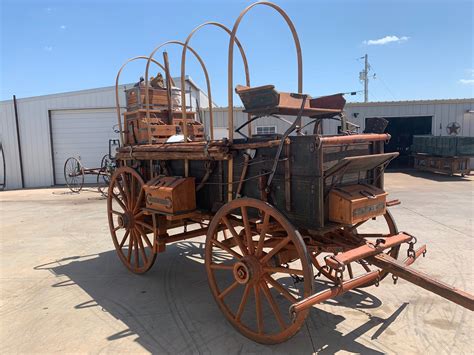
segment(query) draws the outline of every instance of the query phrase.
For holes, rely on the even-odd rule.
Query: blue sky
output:
[[[302,46],[304,70],[304,91],[313,96],[360,90],[359,73],[363,66],[362,56],[367,53],[376,79],[370,82],[370,101],[457,98],[474,97],[473,30],[473,2],[457,0],[433,1],[424,0],[406,1],[342,1],[276,1],[287,12],[297,28]],[[1,0],[1,69],[0,73],[1,99],[10,99],[14,93],[18,98],[113,85],[117,70],[127,58],[138,55],[147,55],[162,42],[173,39],[184,40],[189,32],[200,23],[213,20],[232,26],[240,11],[253,1],[219,1],[71,0],[65,1]],[[258,5],[243,19],[238,35],[245,48],[249,60],[252,85],[274,84],[279,91],[296,91],[297,85],[295,52],[290,33],[283,20],[270,8]],[[225,107],[227,100],[227,57],[228,35],[219,29],[207,28],[197,34],[190,43],[201,55],[209,69],[215,102]],[[138,61],[126,68],[122,83],[135,81],[144,71],[144,63]],[[178,77],[181,48],[170,46],[168,50],[173,75]],[[205,82],[197,62],[190,58],[187,73],[203,88]],[[234,84],[245,82],[240,61],[236,58]],[[362,94],[348,98],[352,101],[362,101]],[[156,57],[161,61],[162,56],[159,52]]]

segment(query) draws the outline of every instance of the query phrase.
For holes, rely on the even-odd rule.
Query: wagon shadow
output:
[[[128,272],[119,261],[114,250],[92,255],[66,257],[61,260],[35,267],[36,270],[49,270],[61,280],[50,286],[57,288],[79,286],[88,296],[89,300],[78,303],[74,308],[79,312],[90,311],[101,313],[107,313],[124,324],[124,328],[106,337],[110,342],[130,336],[145,349],[153,353],[246,353],[250,352],[269,353],[311,353],[315,351],[323,353],[332,353],[342,350],[368,354],[380,354],[384,352],[362,344],[357,339],[378,326],[379,328],[371,339],[390,325],[402,309],[387,319],[369,317],[369,321],[346,335],[337,330],[338,325],[346,318],[314,307],[306,324],[299,333],[286,342],[278,345],[268,346],[255,343],[240,335],[226,320],[216,305],[208,287],[206,273],[203,263],[204,244],[199,242],[183,242],[169,245],[166,253],[159,254],[153,268],[146,275],[134,275]],[[379,299],[362,290],[357,290],[329,302],[331,305],[358,309],[379,307],[381,303]],[[327,283],[317,281],[316,291],[329,287]]]

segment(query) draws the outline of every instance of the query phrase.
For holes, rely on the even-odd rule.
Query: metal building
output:
[[[108,151],[108,140],[119,138],[113,129],[117,122],[115,99],[115,86],[19,99],[16,100],[16,114],[14,100],[0,101],[0,141],[4,148],[6,172],[5,170],[6,189],[46,187],[64,183],[63,166],[66,159],[71,156],[80,156],[83,165],[87,167],[98,167],[102,156]],[[186,77],[186,87],[187,103],[194,111],[197,107],[204,108],[208,106],[207,95],[194,83],[190,77]],[[124,89],[132,85],[122,85],[120,92],[120,107],[125,107],[125,98]],[[85,182],[94,182],[92,176]],[[174,78],[175,83],[180,83],[179,78]]]

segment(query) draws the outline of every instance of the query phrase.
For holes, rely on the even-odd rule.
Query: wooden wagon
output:
[[[155,63],[166,72],[168,88],[172,85],[165,53],[163,65],[152,58],[160,46],[149,55],[128,60],[147,59],[144,87],[142,125],[149,132],[147,145],[130,141],[129,122],[122,119],[119,103],[118,84],[122,66],[116,80],[117,110],[122,142],[117,154],[118,167],[111,179],[107,203],[108,218],[113,241],[119,257],[126,267],[134,273],[143,273],[151,268],[158,254],[165,251],[167,244],[206,235],[204,260],[211,291],[219,307],[231,324],[247,337],[262,343],[278,343],[286,340],[301,328],[312,306],[355,288],[376,285],[389,273],[419,285],[472,310],[474,301],[472,296],[436,281],[407,267],[426,251],[425,245],[415,249],[416,238],[398,229],[388,208],[400,202],[388,200],[384,187],[384,169],[397,153],[384,153],[384,143],[391,138],[388,134],[353,134],[349,132],[328,136],[319,134],[322,120],[343,116],[344,99],[342,94],[313,99],[302,93],[302,60],[298,37],[291,21],[282,9],[272,3],[262,2],[251,5],[241,13],[232,30],[219,23],[212,22],[196,27],[184,42],[172,41],[164,43],[182,45],[181,80],[184,89],[186,52],[191,51],[202,65],[206,77],[209,99],[210,121],[207,138],[194,136],[186,120],[190,119],[184,90],[181,91],[181,107],[171,107],[167,101],[161,109],[169,113],[156,122],[150,114],[150,107],[159,111],[159,106],[149,102],[148,73],[150,64]],[[298,93],[280,93],[273,86],[251,87],[245,54],[235,35],[242,18],[255,5],[268,6],[280,13],[291,29],[297,50],[298,68]],[[209,78],[203,61],[189,45],[190,40],[197,31],[206,26],[217,26],[230,34],[228,65],[229,139],[214,140],[213,135],[212,100]],[[238,46],[245,66],[246,86],[236,87],[248,114],[248,121],[236,130],[248,127],[247,135],[234,140],[233,103],[233,44]],[[283,135],[252,136],[251,123],[258,118],[285,116],[289,123],[287,131]],[[174,121],[176,112],[182,115],[181,130],[183,142],[153,141],[153,125],[175,126],[181,124]],[[314,293],[314,280],[321,277],[329,282],[326,290]],[[309,118],[315,133],[307,135],[302,134],[303,117]],[[401,245],[406,245],[406,256],[402,259]]]

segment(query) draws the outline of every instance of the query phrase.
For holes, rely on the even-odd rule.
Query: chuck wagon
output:
[[[108,219],[113,242],[120,259],[131,272],[142,274],[152,267],[158,254],[165,251],[167,244],[206,235],[204,260],[211,292],[228,321],[242,334],[260,343],[278,343],[287,340],[301,328],[312,306],[358,287],[376,285],[389,274],[402,278],[472,310],[474,303],[473,296],[434,280],[408,266],[427,250],[425,246],[415,247],[416,237],[399,230],[388,208],[400,202],[388,200],[384,187],[384,169],[398,153],[384,153],[384,144],[391,137],[383,132],[355,134],[348,129],[343,110],[345,101],[342,94],[313,98],[303,93],[301,47],[293,23],[281,8],[269,2],[260,2],[249,6],[239,16],[232,29],[216,22],[208,22],[195,28],[184,42],[170,41],[158,46],[150,55],[131,58],[121,68],[116,79],[117,112],[121,141],[116,157],[118,166],[110,180],[107,202]],[[298,67],[298,93],[278,92],[271,84],[252,88],[244,50],[236,35],[242,17],[257,5],[270,7],[283,16],[291,31],[296,47]],[[188,45],[194,34],[206,26],[220,27],[230,35],[228,51],[228,139],[214,139],[211,87],[204,60]],[[207,131],[186,102],[185,65],[188,51],[197,58],[205,74],[209,99],[209,116]],[[119,77],[126,64],[137,59],[147,60],[144,81],[126,90],[127,112],[121,113],[119,102]],[[234,88],[244,105],[248,118],[240,127],[234,128],[233,95],[233,53],[235,44],[239,50],[246,73],[246,85]],[[176,91],[170,75],[167,52],[163,53],[164,65],[154,59],[154,54],[166,44],[182,45],[181,91]],[[252,134],[251,123],[264,117],[286,120],[288,127],[284,134],[259,136]],[[337,135],[321,135],[321,122],[326,119],[341,119],[342,133]],[[147,73],[152,62],[164,71],[166,80],[153,87]],[[325,279],[328,285],[326,290],[315,293],[315,278]],[[305,134],[303,126],[313,127],[313,133]],[[236,131],[242,137],[233,137]]]

